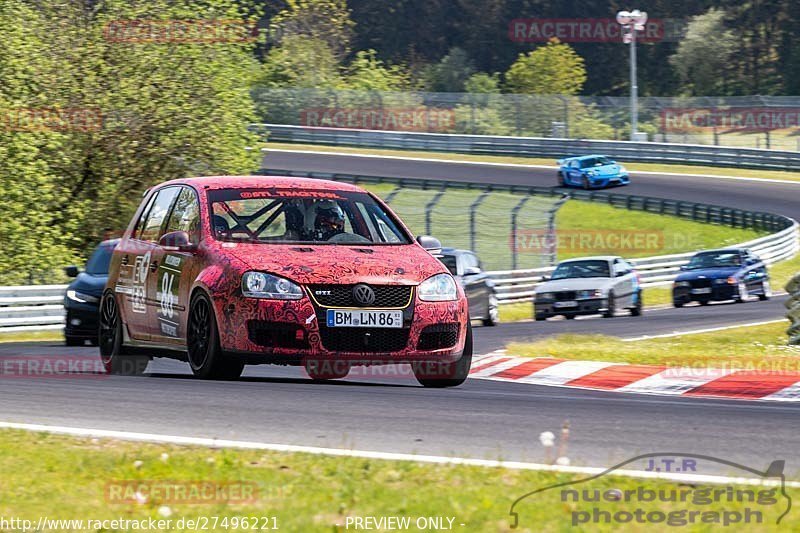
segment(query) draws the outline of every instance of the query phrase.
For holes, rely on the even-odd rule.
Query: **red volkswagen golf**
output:
[[[102,358],[110,373],[141,373],[154,355],[186,360],[198,378],[237,379],[247,364],[303,365],[313,379],[344,378],[353,365],[411,363],[415,378],[426,387],[458,386],[468,377],[472,356],[472,335],[464,293],[443,265],[428,252],[441,245],[432,237],[413,238],[405,226],[378,197],[355,186],[322,180],[258,176],[250,177],[208,177],[171,181],[149,189],[113,255],[108,283],[101,304],[99,340]]]

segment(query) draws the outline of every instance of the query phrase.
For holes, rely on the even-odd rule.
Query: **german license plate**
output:
[[[343,310],[329,309],[327,312],[327,327],[362,327],[385,328],[403,328],[403,311],[363,310]]]
[[[564,308],[575,307],[578,305],[577,301],[559,301],[561,302],[556,302],[554,303],[554,307],[559,308]]]
[[[698,288],[696,289],[692,289],[691,292],[693,294],[710,294],[711,292],[711,288]]]

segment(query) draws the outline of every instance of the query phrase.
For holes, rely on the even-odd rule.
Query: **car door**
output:
[[[612,271],[614,278],[614,292],[617,298],[616,304],[620,307],[631,307],[633,304],[633,280],[635,279],[628,264],[621,259],[614,259],[612,266]]]
[[[121,316],[130,337],[140,340],[148,340],[147,323],[146,288],[144,284],[146,279],[153,248],[151,244],[141,239],[142,231],[156,200],[157,192],[150,192],[129,237],[122,240],[113,254],[119,257],[119,266],[115,276],[114,290],[117,295]]]
[[[748,254],[742,258],[746,269],[743,276],[743,280],[749,293],[759,290],[766,276],[766,269],[758,257],[751,254]]]
[[[133,241],[134,253],[128,253],[123,256],[120,274],[120,279],[124,278],[122,267],[127,267],[128,272],[127,277],[130,295],[129,313],[126,318],[129,331],[134,338],[145,340],[150,340],[152,334],[150,325],[152,316],[156,309],[157,303],[150,288],[151,282],[157,267],[153,259],[163,227],[174,200],[180,188],[173,186],[161,189],[155,192],[146,216],[137,230]]]
[[[192,282],[196,275],[196,253],[176,249],[159,243],[154,247],[151,260],[155,270],[148,284],[149,299],[156,303],[154,310],[149,316],[149,328],[152,340],[167,344],[182,344],[185,340],[185,333],[189,294]],[[190,187],[184,186],[179,188],[177,195],[160,236],[173,232],[182,231],[188,233],[190,242],[196,245],[199,241],[200,206],[196,192]]]
[[[568,174],[569,178],[571,184],[576,185],[582,184],[582,175],[580,171],[580,162],[576,160],[570,161]]]

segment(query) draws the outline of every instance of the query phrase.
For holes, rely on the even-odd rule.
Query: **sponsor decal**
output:
[[[167,255],[158,269],[158,285],[156,297],[159,303],[158,317],[160,330],[162,334],[171,337],[179,337],[179,326],[176,307],[179,305],[179,295],[180,280],[182,272],[181,267],[182,260],[180,256],[174,255]]]
[[[287,198],[303,198],[326,199],[345,199],[336,193],[325,191],[310,191],[275,189],[270,190],[243,191],[239,194],[241,199],[264,199]]]
[[[151,252],[148,251],[143,255],[136,257],[132,273],[133,275],[131,290],[131,308],[134,313],[146,313],[146,285],[151,259]]]

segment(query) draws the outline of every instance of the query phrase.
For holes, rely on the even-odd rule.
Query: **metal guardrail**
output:
[[[785,302],[785,306],[788,310],[787,317],[791,323],[787,331],[789,338],[789,344],[794,345],[800,345],[800,272],[789,281],[785,288],[791,297]]]
[[[543,187],[452,182],[424,179],[416,179],[269,169],[262,169],[260,173],[268,175],[279,175],[338,180],[361,184],[371,184],[387,183],[404,186],[439,190],[444,186],[455,188],[513,192],[521,194],[559,196],[566,194],[576,199],[601,203],[621,208],[671,215],[700,222],[770,231],[769,235],[730,247],[750,248],[768,264],[793,257],[800,249],[798,224],[793,219],[780,215],[742,210],[706,204],[594,191],[571,190]],[[541,282],[541,278],[553,271],[554,266],[521,270],[500,270],[488,272],[497,286],[498,300],[502,303],[532,301],[536,285]],[[680,271],[680,267],[688,262],[696,252],[665,255],[630,260],[638,270],[644,288],[670,284]]]
[[[600,153],[624,161],[688,164],[766,169],[795,170],[800,169],[800,160],[796,152],[693,144],[674,144],[642,142],[499,136],[442,134],[312,127],[270,124],[254,124],[250,128],[257,132],[268,132],[269,140],[279,142],[411,150],[456,152],[483,155],[497,155],[562,158],[566,156],[593,153]]]
[[[9,332],[39,330],[54,330],[63,328],[65,320],[63,301],[67,285],[35,285],[33,286],[8,286],[0,287],[0,332]]]

